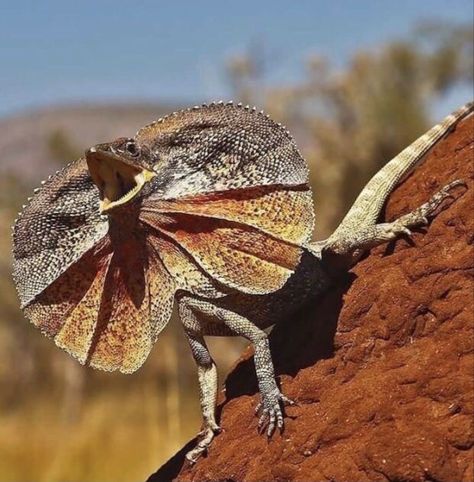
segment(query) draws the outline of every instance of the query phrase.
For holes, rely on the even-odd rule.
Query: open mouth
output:
[[[86,156],[89,171],[91,175],[92,179],[99,189],[100,195],[100,209],[101,213],[107,212],[117,207],[128,203],[137,196],[147,182],[153,178],[156,174],[146,169],[128,163],[112,153],[91,148],[88,152]]]

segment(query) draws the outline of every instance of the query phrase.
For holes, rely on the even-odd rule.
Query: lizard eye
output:
[[[137,157],[139,154],[139,149],[135,142],[136,141],[128,141],[125,146],[125,149],[127,153],[133,157]]]

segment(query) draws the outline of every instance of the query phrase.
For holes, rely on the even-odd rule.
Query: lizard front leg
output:
[[[214,437],[221,430],[215,419],[215,410],[217,395],[218,383],[217,370],[214,361],[211,356],[203,336],[203,329],[196,316],[186,302],[186,298],[179,300],[179,315],[184,327],[186,336],[188,340],[193,356],[198,368],[198,375],[200,394],[200,399],[203,422],[202,429],[198,436],[198,442],[195,448],[190,451],[186,454],[186,458],[193,463],[205,452],[206,452]]]
[[[203,300],[192,298],[186,298],[186,304],[194,312],[198,312],[214,322],[221,323],[233,333],[249,340],[254,346],[255,353],[254,358],[258,384],[261,397],[261,401],[256,409],[257,414],[261,411],[258,426],[260,431],[265,429],[268,437],[272,435],[276,428],[283,429],[284,423],[282,409],[284,405],[291,405],[295,403],[282,394],[276,382],[268,338],[265,332],[257,327],[248,319],[238,314]],[[212,328],[212,333],[217,334],[216,328]]]

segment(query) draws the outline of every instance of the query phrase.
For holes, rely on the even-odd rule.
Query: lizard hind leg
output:
[[[465,182],[461,180],[455,180],[445,186],[437,192],[426,202],[414,210],[402,216],[391,222],[375,224],[352,233],[348,232],[340,232],[338,236],[331,236],[325,244],[322,250],[323,256],[326,254],[333,254],[341,256],[347,256],[353,263],[366,250],[381,244],[395,239],[402,235],[411,235],[410,229],[426,225],[428,224],[428,217],[434,216],[436,212],[446,199],[455,199],[452,190],[460,186],[466,186]]]

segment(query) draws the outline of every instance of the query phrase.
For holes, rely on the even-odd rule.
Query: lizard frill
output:
[[[306,223],[297,223],[294,219],[306,218],[311,211],[306,189],[282,189],[266,187],[200,195],[176,200],[145,200],[140,213],[140,219],[154,231],[162,240],[153,242],[158,244],[166,239],[189,256],[210,277],[226,287],[253,294],[265,294],[281,288],[298,264],[301,256],[301,241],[306,234],[302,228]],[[175,272],[176,278],[181,278],[182,274]],[[158,247],[159,252],[163,251],[163,247]]]
[[[125,373],[133,372],[143,364],[155,340],[170,318],[176,285],[155,250],[138,231],[129,232],[126,238],[114,240],[110,232],[107,217],[98,213],[98,192],[89,175],[85,161],[81,158],[50,178],[21,213],[14,227],[14,277],[25,314],[38,328],[83,364],[106,370],[119,370]]]

